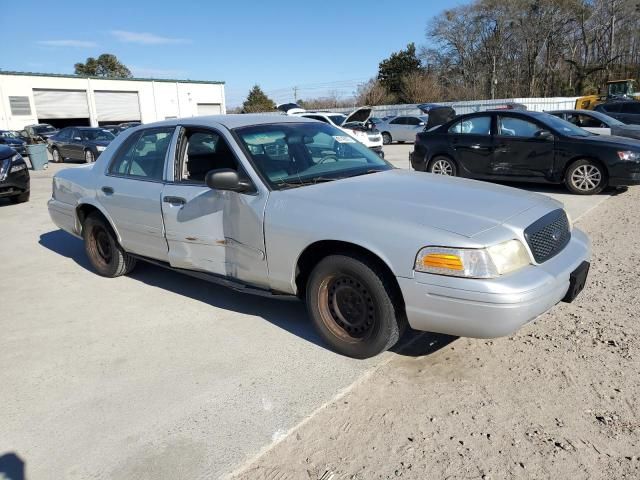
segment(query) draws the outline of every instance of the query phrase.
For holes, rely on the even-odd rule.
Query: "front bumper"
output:
[[[9,173],[5,180],[0,182],[0,198],[5,197],[12,197],[26,192],[30,190],[30,177],[27,168],[13,173]]]
[[[580,230],[574,229],[569,243],[558,255],[539,265],[533,265],[500,278],[487,280],[450,277],[416,272],[414,278],[397,277],[404,298],[409,325],[414,329],[467,337],[490,338],[508,335],[550,309],[564,298],[569,288],[571,273],[590,257],[590,243],[588,237]]]
[[[618,162],[615,164],[610,166],[608,184],[615,187],[620,186],[625,186],[640,185],[640,162],[634,161],[625,161],[623,162]]]

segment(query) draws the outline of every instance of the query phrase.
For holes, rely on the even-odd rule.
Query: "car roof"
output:
[[[172,126],[183,125],[181,124],[216,127],[221,125],[229,129],[258,125],[263,125],[285,123],[313,122],[314,120],[297,115],[275,114],[238,114],[216,115],[191,117],[176,119],[171,119],[153,123],[146,124],[134,128],[143,128]]]

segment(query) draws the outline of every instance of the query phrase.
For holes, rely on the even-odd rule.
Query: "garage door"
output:
[[[89,111],[86,92],[85,90],[65,90],[43,89],[33,89],[37,118],[42,119],[85,118],[89,117]]]
[[[113,122],[136,121],[140,121],[141,118],[139,105],[138,92],[108,91],[94,91],[95,97],[97,116],[98,122]]]
[[[197,109],[198,115],[217,115],[221,114],[221,105],[213,103],[197,103]]]

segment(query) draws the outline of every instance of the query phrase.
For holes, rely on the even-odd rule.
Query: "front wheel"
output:
[[[83,225],[83,235],[86,253],[93,267],[99,275],[112,278],[129,273],[136,266],[136,259],[123,250],[119,244],[115,235],[109,224],[105,221],[101,215],[95,213],[88,216]]]
[[[600,165],[589,160],[579,160],[571,165],[567,170],[565,176],[565,184],[568,190],[574,194],[587,195],[596,194],[602,191],[606,185],[606,173]]]
[[[383,132],[382,135],[383,143],[384,145],[388,145],[392,143],[392,138],[389,132]]]
[[[95,161],[95,157],[92,151],[90,150],[85,150],[85,163],[92,163]]]
[[[318,263],[311,274],[307,286],[307,306],[312,320],[321,337],[327,342],[334,351],[350,357],[363,359],[374,356],[388,349],[396,343],[406,322],[403,310],[400,306],[390,279],[375,263],[359,256],[343,255],[333,255],[325,258]]]
[[[428,172],[435,174],[443,175],[448,176],[457,176],[457,169],[455,163],[450,159],[446,157],[440,156],[434,158],[431,162],[428,168]]]
[[[52,157],[54,162],[56,163],[60,163],[62,160],[62,158],[58,149],[54,147],[52,150]]]

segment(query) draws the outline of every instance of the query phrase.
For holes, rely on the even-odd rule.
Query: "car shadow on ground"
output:
[[[305,303],[296,299],[282,300],[243,293],[158,266],[144,262],[139,262],[134,271],[128,277],[152,286],[219,308],[262,318],[276,326],[309,342],[327,349],[327,346],[315,330],[308,318]],[[82,268],[93,271],[84,251],[84,245],[82,241],[61,230],[55,230],[41,235],[39,244],[53,252],[72,260]],[[456,337],[413,331],[409,330],[403,339],[391,350],[399,355],[420,356],[432,353],[454,340]]]

